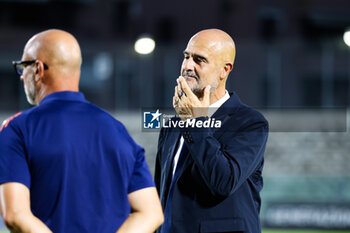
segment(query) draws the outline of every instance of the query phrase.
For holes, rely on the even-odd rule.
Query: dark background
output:
[[[172,1],[158,0],[73,0],[69,1],[57,0],[15,0],[11,1],[0,0],[0,111],[16,111],[28,108],[21,83],[13,71],[11,61],[20,59],[26,41],[33,35],[43,30],[54,28],[66,30],[76,36],[81,45],[83,57],[81,88],[89,100],[110,111],[139,109],[141,107],[170,106],[176,79],[178,76],[183,56],[182,52],[191,36],[200,30],[208,28],[219,28],[229,33],[236,42],[237,54],[234,69],[229,78],[227,87],[229,91],[236,91],[246,104],[258,107],[342,107],[350,105],[350,50],[343,41],[343,33],[350,24],[350,0],[281,0],[277,1],[259,0],[203,0],[199,1],[181,0]],[[135,40],[145,33],[152,36],[156,42],[156,49],[152,55],[137,55],[133,48]]]

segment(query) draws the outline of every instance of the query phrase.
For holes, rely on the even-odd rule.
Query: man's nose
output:
[[[190,70],[194,71],[195,63],[192,57],[191,57],[187,59],[185,61],[184,59],[183,69],[187,71]]]

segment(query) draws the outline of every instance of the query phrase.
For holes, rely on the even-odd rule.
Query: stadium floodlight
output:
[[[350,46],[350,28],[347,28],[345,32],[344,31],[343,39],[345,43],[349,48]]]
[[[135,42],[134,47],[134,48],[137,53],[145,55],[145,54],[149,54],[153,52],[155,48],[155,42],[152,38],[144,36],[145,37],[141,37]]]

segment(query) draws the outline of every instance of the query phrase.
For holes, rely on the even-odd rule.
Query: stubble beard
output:
[[[190,85],[191,90],[198,98],[202,98],[204,94],[204,90],[205,89],[201,88],[200,89],[199,80],[196,80],[196,82],[194,84]]]
[[[204,94],[205,87],[200,87],[202,86],[200,83],[200,77],[193,71],[184,71],[183,70],[182,75],[185,79],[191,90],[199,99],[203,98]],[[216,90],[219,85],[219,83],[217,79],[215,79],[215,82],[211,84],[210,93],[212,93]],[[195,81],[196,82],[191,82],[191,79],[194,79]],[[187,76],[191,76],[189,78],[190,80],[188,80]]]
[[[32,75],[29,81],[28,79],[27,85],[24,81],[24,88],[27,100],[31,105],[36,105],[36,100],[35,102],[36,96],[35,83],[34,81],[35,77],[33,76]]]
[[[199,77],[194,71],[190,70],[188,71],[184,71],[183,70],[182,75],[185,79],[191,90],[198,98],[202,98],[204,93],[204,89],[200,87],[199,78]],[[192,79],[194,79],[195,82],[194,83]],[[188,77],[189,76],[191,77]]]
[[[200,85],[199,80],[196,80],[195,84],[190,85],[190,87],[192,91],[199,99],[203,98],[204,94],[205,87],[200,87]],[[214,80],[216,81],[212,84],[211,83],[210,93],[213,93],[217,88],[219,84],[218,80]]]

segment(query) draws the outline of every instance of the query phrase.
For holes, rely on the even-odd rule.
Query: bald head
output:
[[[39,104],[45,96],[51,93],[61,91],[78,91],[79,89],[80,69],[82,61],[81,53],[79,45],[76,39],[70,33],[60,30],[53,29],[41,32],[35,35],[29,40],[25,46],[22,58],[22,61],[36,60],[34,64],[25,68],[21,78],[24,82],[25,89],[28,101],[34,104]]]
[[[76,39],[69,33],[61,30],[51,29],[37,34],[30,39],[27,43],[24,50],[24,55],[28,56],[34,59],[38,59],[42,61],[47,64],[51,68],[57,70],[55,71],[64,72],[75,73],[80,71],[80,66],[82,61],[80,48],[78,43]]]
[[[223,31],[218,29],[208,29],[200,31],[196,34],[190,39],[189,44],[193,44],[200,43],[205,46],[213,52],[217,54],[224,62],[232,62],[233,64],[235,57],[235,45],[233,40],[230,35]]]
[[[225,87],[227,78],[233,67],[235,56],[235,45],[233,39],[224,31],[217,29],[207,29],[197,33],[190,39],[184,52],[184,58],[181,69],[181,74],[186,80],[193,93],[197,95],[200,99],[203,96],[204,90],[209,84],[211,86],[210,91],[211,94],[210,101],[212,103],[221,98],[225,93]]]

